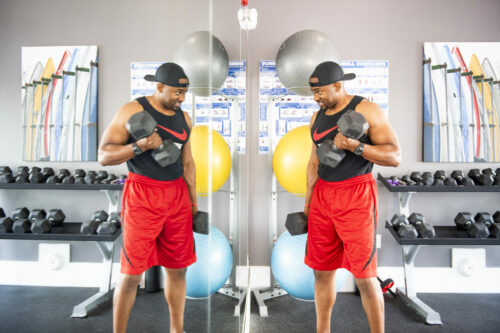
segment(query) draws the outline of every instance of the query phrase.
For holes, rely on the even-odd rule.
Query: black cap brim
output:
[[[159,82],[156,79],[155,75],[147,74],[149,75],[145,75],[144,78],[146,81],[153,82]]]
[[[347,75],[346,73],[342,79],[342,81],[349,80],[351,80],[355,78],[356,76],[356,74],[352,73],[347,73]]]

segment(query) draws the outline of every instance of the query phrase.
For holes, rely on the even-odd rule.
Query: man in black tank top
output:
[[[315,271],[315,299],[317,319],[317,333],[330,332],[330,320],[336,294],[334,279],[336,270],[344,267],[353,274],[361,295],[363,306],[372,332],[384,332],[384,304],[381,289],[377,280],[376,263],[377,191],[371,172],[373,164],[398,167],[400,160],[400,150],[398,140],[394,131],[379,106],[360,97],[347,94],[343,81],[354,79],[355,74],[345,74],[338,64],[330,61],[318,64],[310,78],[310,87],[320,108],[313,116],[310,123],[311,135],[314,143],[307,169],[307,187],[304,212],[308,219],[308,236],[306,248],[305,263]],[[362,114],[369,124],[369,130],[358,140],[348,138],[338,131],[337,122],[347,110],[353,110]],[[345,150],[345,158],[334,168],[321,164],[316,153],[317,146],[326,139],[333,139],[333,143],[337,148]]]
[[[196,261],[196,256],[192,228],[192,216],[197,213],[196,194],[196,172],[189,139],[192,126],[188,115],[179,108],[184,100],[189,81],[182,68],[175,63],[165,63],[158,68],[155,75],[146,75],[145,80],[157,82],[153,95],[137,99],[122,106],[104,133],[99,149],[99,161],[103,166],[116,165],[127,162],[129,174],[123,190],[122,219],[123,244],[121,254],[121,278],[115,290],[113,305],[113,322],[114,332],[126,332],[127,323],[136,295],[142,273],[152,266],[160,265],[166,268],[165,296],[170,310],[170,332],[183,333],[183,321],[186,287],[185,275],[187,267]],[[154,133],[148,137],[138,140],[132,139],[125,125],[131,116],[141,111],[148,112],[157,123]],[[165,139],[171,139],[181,150],[181,156],[173,163],[163,167],[152,157],[152,151],[160,146]]]

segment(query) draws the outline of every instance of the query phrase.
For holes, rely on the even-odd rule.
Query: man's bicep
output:
[[[385,115],[381,114],[376,121],[375,120],[369,129],[369,136],[372,143],[376,145],[387,144],[398,145],[397,137],[392,127],[385,116]]]

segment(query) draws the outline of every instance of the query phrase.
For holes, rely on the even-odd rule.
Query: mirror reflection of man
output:
[[[166,277],[164,291],[170,314],[170,333],[182,333],[184,316],[186,285],[185,275],[187,267],[196,261],[196,257],[192,226],[192,216],[197,212],[196,189],[196,172],[189,137],[192,127],[189,116],[179,108],[188,89],[189,80],[181,67],[173,63],[164,63],[157,70],[155,75],[147,75],[145,79],[156,83],[154,95],[141,97],[122,106],[104,133],[99,149],[99,161],[103,166],[116,165],[127,162],[129,174],[123,190],[122,216],[123,238],[123,245],[121,253],[121,278],[115,290],[113,304],[113,322],[114,332],[126,332],[129,316],[135,300],[138,286],[143,272],[152,266],[160,265],[165,267]],[[125,127],[131,116],[142,111],[148,112],[157,123],[154,133],[147,137],[136,141]],[[173,163],[163,167],[152,157],[152,151],[160,146],[166,138],[182,146],[180,157]]]
[[[350,95],[345,91],[343,81],[356,78],[354,73],[345,74],[337,63],[329,61],[319,64],[311,75],[309,83],[315,99],[321,109],[312,116],[310,124],[312,138],[314,142],[307,169],[307,187],[304,212],[308,219],[308,234],[305,263],[315,271],[315,296],[317,332],[322,333],[330,332],[331,314],[336,296],[335,273],[338,268],[345,268],[351,272],[360,291],[362,303],[372,332],[384,332],[384,304],[383,297],[377,277],[377,263],[375,237],[377,225],[377,188],[371,172],[374,164],[397,167],[400,162],[400,147],[395,133],[379,106],[359,96]],[[368,123],[370,128],[359,140],[348,138],[338,131],[337,120],[350,109],[362,114]],[[333,139],[333,143],[337,148],[345,150],[346,154],[340,163],[334,168],[320,162],[316,153],[317,146],[327,139]]]

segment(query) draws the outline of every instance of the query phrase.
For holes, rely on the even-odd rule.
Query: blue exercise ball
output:
[[[315,280],[313,270],[308,266],[304,262],[307,234],[293,236],[286,230],[277,240],[272,251],[271,262],[271,267],[273,274],[280,286],[292,296],[299,299],[306,300],[314,300],[314,284]],[[336,291],[340,290],[345,283],[350,273],[344,269],[338,269],[335,275]]]
[[[232,268],[233,258],[231,248],[228,241],[222,232],[215,227],[211,225],[209,231],[208,235],[194,233],[197,261],[188,267],[186,275],[186,296],[194,298],[204,298],[213,294],[223,286],[229,277]]]

